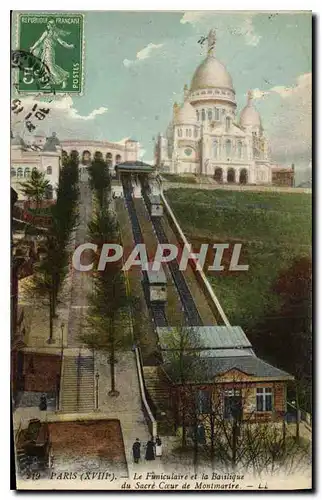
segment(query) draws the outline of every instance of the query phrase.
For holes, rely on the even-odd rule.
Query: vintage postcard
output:
[[[216,491],[307,490],[312,489],[312,160],[312,13],[308,11],[270,12],[230,12],[24,11],[12,13],[11,79],[11,396],[16,488],[22,490]]]

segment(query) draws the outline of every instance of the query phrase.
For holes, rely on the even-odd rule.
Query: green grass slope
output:
[[[247,330],[280,307],[280,298],[271,290],[281,272],[288,270],[294,261],[301,257],[311,258],[311,196],[304,193],[263,192],[186,189],[171,189],[166,191],[166,196],[184,232],[192,243],[196,240],[208,242],[242,242],[242,263],[249,264],[249,270],[244,272],[207,273],[210,281],[231,323],[241,326]]]

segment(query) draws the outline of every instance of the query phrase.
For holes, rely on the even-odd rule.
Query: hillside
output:
[[[165,194],[185,233],[195,247],[204,242],[210,243],[221,242],[227,243],[242,242],[241,262],[249,265],[249,271],[239,273],[227,271],[207,274],[231,323],[240,325],[246,329],[252,326],[280,307],[280,297],[271,290],[282,271],[286,271],[298,258],[305,257],[311,258],[311,196],[303,193],[247,192],[216,190],[207,191],[195,189],[168,189]],[[224,261],[230,258],[224,255]]]

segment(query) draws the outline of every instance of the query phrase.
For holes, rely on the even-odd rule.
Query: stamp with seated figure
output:
[[[19,66],[15,84],[18,92],[29,93],[38,93],[42,91],[46,92],[49,88],[54,89],[55,93],[82,94],[84,65],[83,56],[84,32],[84,14],[72,13],[45,13],[41,14],[25,13],[18,16],[17,49],[30,54],[39,60],[46,69],[47,76],[42,83],[35,75],[33,68],[26,65]]]

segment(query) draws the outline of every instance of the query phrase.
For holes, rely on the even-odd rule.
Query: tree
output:
[[[294,399],[298,398],[299,404],[310,412],[311,408],[312,351],[312,321],[311,302],[312,286],[311,282],[312,272],[311,260],[307,257],[302,257],[294,260],[289,268],[282,271],[273,285],[272,291],[279,296],[281,305],[278,310],[269,311],[265,318],[247,333],[259,355],[295,376],[296,380],[296,386]]]
[[[90,180],[90,185],[93,191],[98,199],[98,203],[102,208],[102,206],[106,204],[104,203],[110,201],[105,198],[110,195],[111,185],[111,179],[108,166],[101,156],[95,153],[94,159],[88,169],[89,176]]]
[[[22,192],[28,199],[36,202],[36,206],[37,210],[40,207],[41,203],[46,197],[51,185],[49,181],[45,178],[45,174],[41,172],[40,173],[35,167],[32,171],[30,180],[20,183]]]
[[[93,273],[93,292],[89,295],[90,305],[87,321],[92,333],[83,333],[82,340],[91,347],[108,353],[110,367],[111,383],[110,395],[115,396],[119,394],[116,388],[115,372],[116,354],[117,350],[127,347],[132,340],[131,333],[128,328],[130,299],[127,294],[124,276],[120,263],[107,263],[102,271],[96,269],[104,243],[118,243],[120,240],[118,224],[115,216],[110,209],[110,185],[107,165],[97,156],[89,167],[90,183],[96,197],[92,220],[88,225],[90,240],[97,245],[96,262],[96,267]]]
[[[77,209],[78,189],[77,185],[78,177],[78,163],[77,158],[71,156],[68,163],[65,164],[60,173],[56,204],[51,207],[52,225],[43,236],[42,247],[42,257],[39,263],[35,265],[33,277],[29,290],[30,293],[43,300],[45,305],[49,307],[49,343],[53,343],[53,321],[56,316],[56,310],[58,294],[62,284],[67,274],[68,266],[68,258],[67,247],[69,243],[72,230],[75,228],[77,221]]]
[[[181,445],[184,449],[187,445],[187,428],[191,420],[196,433],[197,421],[197,389],[196,385],[200,379],[203,369],[203,361],[200,355],[200,339],[198,333],[197,328],[181,325],[180,327],[172,328],[162,338],[162,342],[170,377],[176,384],[179,396],[178,407],[178,415],[182,430]],[[196,435],[194,442],[197,443]],[[195,453],[198,451],[195,447]]]

